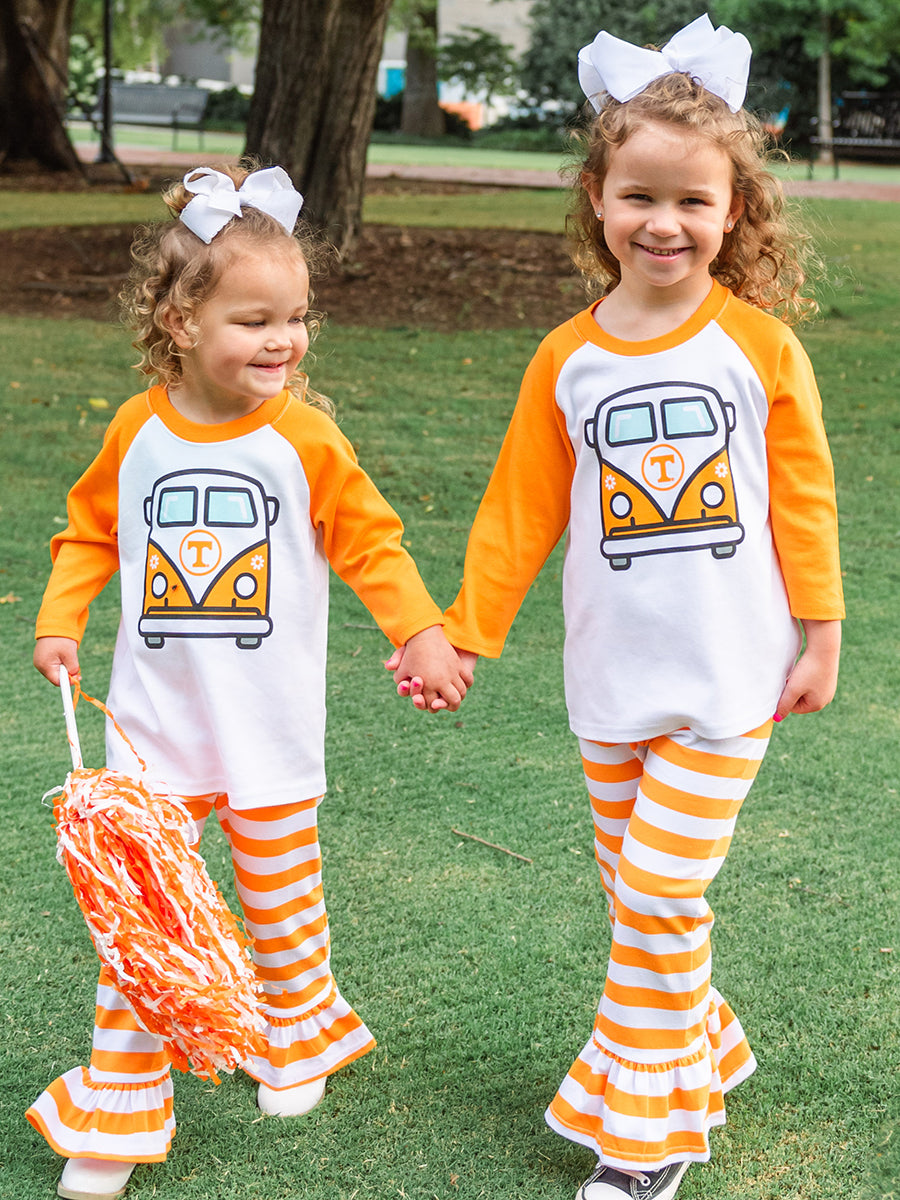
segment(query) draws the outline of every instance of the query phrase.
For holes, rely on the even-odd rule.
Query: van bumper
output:
[[[600,545],[601,554],[610,559],[629,558],[664,552],[695,549],[711,549],[718,547],[735,546],[744,539],[744,527],[738,522],[715,526],[693,525],[682,527],[669,527],[638,532],[629,531],[603,538]]]
[[[273,623],[269,617],[258,613],[249,613],[245,616],[229,610],[227,614],[196,614],[168,612],[152,612],[141,617],[138,624],[139,634],[143,637],[266,637],[272,632]]]

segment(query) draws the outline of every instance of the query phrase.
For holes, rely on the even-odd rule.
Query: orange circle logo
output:
[[[643,479],[654,490],[669,490],[677,486],[683,478],[685,470],[684,459],[676,447],[663,443],[650,448],[644,456],[641,467]]]
[[[222,559],[222,547],[215,535],[204,529],[195,529],[183,538],[179,548],[179,561],[185,572],[194,576],[205,576],[217,569]]]

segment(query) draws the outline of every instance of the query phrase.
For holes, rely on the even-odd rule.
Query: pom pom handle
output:
[[[60,663],[59,672],[59,683],[65,717],[66,727],[73,768],[77,769],[82,767],[83,763],[79,737],[76,723],[69,678],[66,668]]]

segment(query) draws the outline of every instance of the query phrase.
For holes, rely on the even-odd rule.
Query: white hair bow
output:
[[[183,178],[184,187],[195,195],[185,207],[179,216],[183,223],[208,245],[233,217],[242,215],[242,207],[254,207],[273,217],[291,234],[303,203],[303,197],[295,190],[288,174],[279,166],[253,172],[246,177],[240,188],[236,190],[231,177],[211,168],[198,168],[187,173]]]
[[[602,107],[601,96],[605,93],[624,103],[641,93],[656,79],[672,73],[685,73],[725,101],[732,112],[737,112],[744,102],[752,50],[746,37],[723,26],[715,29],[706,13],[678,32],[659,52],[634,46],[603,31],[578,53],[579,84],[598,113]]]

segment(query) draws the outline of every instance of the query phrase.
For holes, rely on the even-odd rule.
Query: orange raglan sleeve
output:
[[[51,539],[52,572],[43,596],[36,623],[36,637],[50,636],[67,637],[80,643],[88,618],[89,606],[118,568],[117,526],[118,522],[118,471],[122,450],[123,411],[127,405],[117,413],[106,432],[101,451],[70,491],[67,500],[68,527]]]
[[[845,614],[839,557],[837,509],[833,465],[822,417],[822,405],[810,360],[796,337],[790,332],[783,343],[771,394],[766,434],[771,520],[773,536],[793,615],[799,619],[830,620],[843,618]]]
[[[443,614],[430,595],[411,556],[402,545],[403,526],[401,520],[359,464],[351,444],[327,415],[309,406],[296,405],[288,421],[278,426],[298,450],[310,488],[310,519],[322,538],[323,550],[336,574],[354,590],[390,641],[397,647],[425,628],[443,624]]]
[[[563,415],[555,401],[556,380],[565,355],[563,344],[570,328],[565,326],[543,342],[524,375],[517,404],[497,460],[468,539],[462,588],[445,616],[445,634],[455,647],[490,657],[498,657],[526,593],[569,523],[571,483],[576,462]]]

